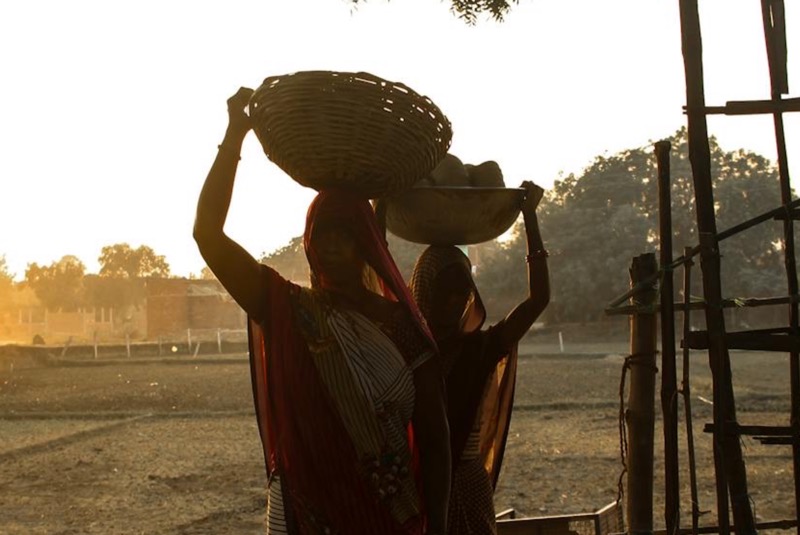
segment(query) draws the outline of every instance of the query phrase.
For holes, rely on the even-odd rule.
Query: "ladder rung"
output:
[[[786,296],[763,298],[737,298],[723,299],[721,305],[724,308],[750,308],[788,304],[800,302],[800,297],[796,296]],[[618,315],[631,315],[649,312],[653,314],[654,307],[642,307],[634,305],[624,305],[606,309],[606,314],[611,316]],[[706,305],[705,301],[694,301],[689,304],[689,310],[703,310]],[[684,302],[674,302],[673,309],[677,311],[683,311],[686,306]]]
[[[728,349],[750,350],[784,352],[800,352],[800,337],[789,334],[786,329],[775,330],[730,332],[725,334],[725,342]],[[687,338],[682,341],[681,346],[691,349],[704,350],[709,348],[708,331],[696,331],[689,334]]]
[[[742,425],[727,423],[725,429],[729,429],[733,432],[738,432],[738,435],[753,436],[759,439],[780,437],[783,438],[792,438],[792,428],[788,426],[771,426],[749,425]],[[707,423],[704,427],[704,432],[709,433],[714,433],[714,423]]]
[[[755,436],[754,439],[759,441],[763,445],[793,445],[794,441],[793,437],[789,436],[788,437],[780,436],[782,437],[759,436]]]
[[[745,115],[768,114],[800,111],[800,98],[791,98],[776,101],[770,100],[734,101],[729,101],[723,106],[713,106],[705,108],[705,114],[710,115],[720,114],[729,115]]]
[[[774,219],[782,221],[789,219],[794,220],[800,220],[800,210],[795,208],[789,211],[788,218],[786,212],[775,215]]]

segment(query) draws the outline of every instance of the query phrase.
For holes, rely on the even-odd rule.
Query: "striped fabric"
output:
[[[407,426],[413,414],[415,393],[412,370],[395,345],[374,323],[355,311],[332,311],[329,317],[329,324],[336,337],[347,364],[340,369],[350,371],[349,380],[336,385],[328,384],[329,388],[336,389],[337,397],[342,397],[343,388],[355,388],[354,397],[366,396],[368,403],[369,421],[356,420],[353,416],[362,412],[354,410],[345,420],[351,437],[360,437],[353,442],[357,449],[360,445],[369,446],[372,441],[365,441],[361,436],[374,417],[380,430],[377,435],[383,438],[380,450],[361,449],[361,456],[371,455],[375,458],[382,458],[388,451],[398,456],[401,464],[407,467],[411,462],[411,455],[408,447]],[[404,477],[398,475],[397,494],[390,503],[393,516],[402,522],[419,513],[419,498],[410,471]],[[417,366],[427,357],[424,355],[412,362],[412,366]],[[322,378],[326,381],[326,373],[321,371]]]
[[[266,531],[267,535],[288,535],[288,530],[284,513],[284,509],[282,491],[279,477],[276,476],[270,481],[267,504],[267,518]]]
[[[451,504],[448,511],[448,533],[452,535],[496,535],[497,531],[494,511],[492,483],[480,459],[462,460],[455,472],[451,495]]]
[[[408,445],[407,426],[413,415],[415,394],[412,371],[434,355],[430,349],[414,351],[415,357],[409,361],[400,350],[397,344],[374,323],[359,313],[319,305],[319,294],[313,290],[303,290],[297,296],[295,314],[303,317],[302,324],[314,326],[314,333],[306,332],[310,353],[320,377],[328,390],[345,427],[360,458],[384,459],[389,451],[402,467],[411,464],[411,453]],[[388,503],[393,516],[400,524],[419,514],[420,498],[410,471],[401,474],[397,471],[396,493]],[[284,513],[283,495],[279,476],[272,479],[268,496],[268,535],[283,535],[288,533]],[[387,325],[382,327],[395,335],[400,325]]]

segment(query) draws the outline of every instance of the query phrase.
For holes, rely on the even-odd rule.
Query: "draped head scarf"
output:
[[[412,295],[425,319],[430,322],[433,315],[435,287],[437,277],[448,268],[455,267],[463,271],[464,279],[469,284],[473,297],[466,310],[462,328],[464,334],[479,330],[484,324],[486,317],[485,307],[472,277],[472,266],[470,260],[457,246],[430,246],[421,254],[416,263],[412,276],[410,287]]]
[[[377,278],[381,293],[385,298],[399,302],[407,309],[417,327],[435,348],[435,342],[422,313],[410,293],[388,249],[387,243],[368,200],[348,192],[333,190],[321,191],[313,200],[308,210],[304,235],[304,247],[312,274],[312,283],[323,289],[327,287],[325,275],[313,245],[312,237],[315,229],[321,222],[332,222],[345,225],[353,233],[359,251],[367,265]]]

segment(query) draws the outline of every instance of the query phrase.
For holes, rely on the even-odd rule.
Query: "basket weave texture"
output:
[[[439,108],[428,98],[420,95],[401,83],[389,82],[371,74],[324,71],[305,71],[297,73],[266,78],[250,99],[249,111],[254,130],[267,156],[298,183],[319,190],[332,188],[350,190],[371,198],[379,197],[406,189],[428,176],[446,154],[452,138],[451,125]]]

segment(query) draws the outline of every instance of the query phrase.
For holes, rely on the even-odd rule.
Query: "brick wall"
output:
[[[147,338],[153,340],[162,337],[183,337],[187,330],[246,329],[246,316],[217,280],[164,279],[148,279],[147,284]]]
[[[246,315],[217,280],[203,281],[192,281],[188,288],[189,326],[193,329],[246,329]]]
[[[187,292],[189,281],[185,279],[147,279],[146,285],[147,338],[151,340],[161,337],[181,336],[189,326]]]

